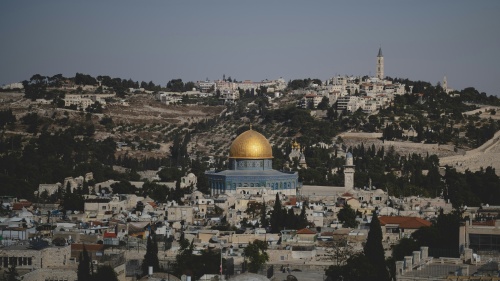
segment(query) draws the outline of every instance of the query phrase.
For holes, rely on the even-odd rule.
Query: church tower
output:
[[[348,191],[354,189],[354,179],[355,167],[353,163],[353,157],[351,153],[347,151],[346,156],[346,163],[344,166],[344,186],[346,191]]]
[[[380,46],[377,58],[377,78],[381,80],[384,79],[384,57],[383,57],[381,48]]]

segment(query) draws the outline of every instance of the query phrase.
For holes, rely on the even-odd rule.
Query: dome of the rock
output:
[[[237,137],[233,142],[230,147],[230,158],[245,159],[272,159],[272,148],[268,140],[261,134],[251,129],[244,132]]]
[[[273,169],[273,161],[272,148],[266,137],[250,128],[250,129],[237,136],[232,143],[230,147],[228,169],[220,171],[211,170],[206,172],[212,195],[223,194],[246,194],[262,195],[266,194],[272,196],[277,193],[289,196],[296,195],[296,191],[298,186],[298,173],[289,171],[279,171]]]

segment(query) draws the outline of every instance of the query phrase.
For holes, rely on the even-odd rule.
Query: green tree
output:
[[[186,240],[181,239],[181,241],[185,241],[176,257],[176,260],[173,266],[173,273],[178,276],[185,274],[192,276],[196,280],[200,278],[203,274],[219,274],[220,264],[220,251],[213,251],[210,249],[201,251],[201,255],[193,255],[193,243],[189,244],[190,243]],[[224,259],[223,262],[224,265]]]
[[[392,250],[392,258],[397,261],[402,260],[403,260],[405,256],[407,256],[411,255],[413,251],[415,251],[419,250],[419,246],[417,242],[412,238],[401,238],[403,239],[399,240],[398,244],[394,245],[393,249]]]
[[[116,273],[112,267],[108,265],[103,265],[105,266],[100,266],[97,268],[97,272],[93,275],[92,281],[118,281],[118,278]]]
[[[249,202],[247,205],[247,210],[246,208],[245,213],[247,213],[252,220],[260,216],[263,209],[261,205],[264,203],[254,202]]]
[[[323,100],[318,104],[317,109],[322,110],[327,110],[329,107],[329,98],[325,96],[321,99]]]
[[[183,79],[171,79],[167,84],[167,88],[171,90],[169,91],[176,92],[183,92],[184,88],[184,84],[182,80]]]
[[[375,269],[377,273],[378,280],[389,280],[389,273],[386,266],[385,255],[382,243],[382,231],[378,217],[376,212],[373,212],[372,221],[371,219],[370,228],[365,246],[364,247],[364,254],[368,260],[370,264],[372,264]]]
[[[263,201],[261,205],[260,216],[260,223],[261,227],[266,228],[269,226],[269,221],[267,217],[267,210],[265,202]]]
[[[135,186],[134,186],[128,181],[119,181],[121,182],[111,184],[112,192],[115,194],[134,194],[136,190]]]
[[[284,220],[285,214],[282,208],[282,207],[278,192],[276,195],[274,207],[270,217],[271,229],[271,233],[278,233],[281,231]]]
[[[307,219],[306,210],[308,206],[308,203],[304,201],[302,207],[301,212],[298,218],[298,222],[297,229],[301,229],[306,227],[309,223]]]
[[[70,210],[75,211],[83,211],[84,209],[84,199],[82,195],[83,194],[75,193],[70,193],[66,192],[64,195],[63,200],[61,204],[64,210],[66,211]]]
[[[16,122],[16,118],[14,114],[13,116],[12,109],[9,108],[8,110],[0,110],[0,128],[2,128],[6,125],[8,124],[12,124]]]
[[[7,281],[17,281],[19,275],[16,269],[16,266],[14,262],[12,265],[8,267],[8,268],[5,272],[5,273],[7,276]]]
[[[354,210],[350,205],[346,203],[341,210],[337,213],[337,218],[343,223],[342,226],[347,228],[355,228],[358,226],[358,222],[356,220],[356,214]]]
[[[250,242],[244,250],[245,258],[249,259],[248,260],[248,270],[253,273],[257,273],[261,266],[266,263],[270,259],[266,251],[267,250],[267,246],[266,242],[259,240],[254,240],[254,243]]]
[[[186,82],[184,86],[184,91],[192,91],[193,89],[194,87],[195,89],[195,83],[191,81],[187,82]]]
[[[92,273],[91,268],[91,261],[88,253],[84,244],[83,249],[83,250],[80,254],[78,267],[77,272],[77,280],[80,281],[86,281],[91,280]]]
[[[160,269],[159,265],[158,252],[158,247],[154,230],[151,230],[151,232],[147,240],[146,255],[145,253],[144,259],[141,266],[143,274],[146,275],[148,272],[149,265],[153,267],[153,271],[156,272]]]

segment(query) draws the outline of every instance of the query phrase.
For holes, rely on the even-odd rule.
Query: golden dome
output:
[[[229,158],[256,159],[269,159],[273,158],[272,153],[272,148],[267,139],[261,134],[251,129],[246,131],[241,134],[235,139],[231,145]]]

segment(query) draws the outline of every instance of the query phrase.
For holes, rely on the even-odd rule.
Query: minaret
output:
[[[353,157],[351,153],[347,151],[346,156],[346,163],[344,166],[344,181],[345,191],[348,191],[354,189],[354,179],[355,167],[353,163]]]
[[[381,48],[380,46],[377,58],[377,78],[381,80],[384,79],[384,57],[383,57]]]
[[[445,93],[449,92],[447,90],[448,86],[447,82],[447,78],[448,77],[444,76],[443,83],[442,82],[442,87]]]

